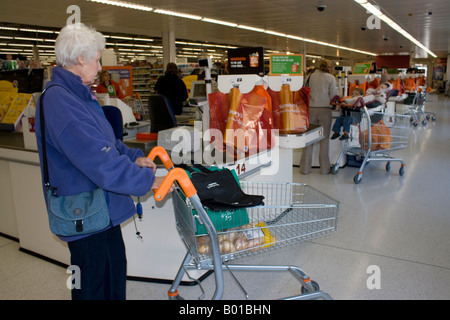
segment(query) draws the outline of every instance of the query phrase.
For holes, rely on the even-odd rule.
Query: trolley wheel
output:
[[[174,291],[176,292],[172,292],[168,291],[168,299],[171,300],[185,300],[184,298],[179,295],[178,290]]]
[[[418,123],[418,122],[413,121],[415,122],[412,123],[414,127],[417,127]]]
[[[320,287],[319,287],[318,283],[312,280],[310,282],[311,287],[313,288],[314,292],[320,291]],[[309,293],[308,289],[303,286],[302,285],[301,291],[304,295],[305,294]]]
[[[410,120],[411,123],[414,122],[414,119],[411,115]]]
[[[399,175],[402,176],[404,175],[405,171],[405,167],[402,165],[399,170]]]
[[[353,179],[355,184],[359,184],[361,182],[362,178],[362,174],[357,174],[353,177],[355,178]]]
[[[425,121],[424,119],[422,122],[422,126],[423,124],[425,126],[427,123],[426,119]]]
[[[337,173],[339,169],[339,165],[337,164],[331,167],[331,172],[333,175]]]
[[[386,167],[386,171],[389,172],[391,168],[391,162],[387,162]]]
[[[436,120],[436,116],[433,116],[432,119],[432,121],[435,121]]]
[[[428,120],[430,120],[431,116],[429,115],[427,115],[426,118]]]

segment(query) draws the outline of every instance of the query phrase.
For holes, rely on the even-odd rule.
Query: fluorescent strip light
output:
[[[207,18],[203,18],[202,21],[207,22],[223,25],[232,27],[236,27],[237,25],[236,23],[232,23],[224,21],[218,20]]]
[[[211,45],[211,46],[220,48],[231,49],[235,49],[238,48],[234,46],[222,45]]]
[[[12,46],[28,47],[34,47],[34,45],[30,44],[14,44],[10,43],[7,45]]]
[[[44,41],[44,39],[40,38],[35,38],[19,37],[14,37],[15,40],[19,40],[32,41]]]
[[[16,31],[20,30],[18,28],[10,27],[6,27],[0,26],[0,30],[7,30],[12,31]]]
[[[242,25],[238,25],[237,27],[243,29],[252,31],[261,32],[265,32],[265,29],[258,28],[249,26]]]
[[[129,40],[133,40],[133,38],[129,37],[115,36],[110,36],[110,38],[119,39]]]
[[[204,46],[204,44],[200,43],[191,43],[189,42],[185,44],[189,45],[200,46]]]
[[[117,6],[126,8],[139,10],[146,11],[153,11],[153,8],[151,7],[140,5],[123,2],[106,0],[86,0],[89,1],[104,4]]]
[[[292,39],[302,41],[306,40],[305,39],[305,38],[292,35],[286,35],[286,37]]]
[[[362,6],[368,11],[374,15],[378,17],[381,16],[382,13],[381,12],[377,7],[367,2],[368,3],[361,3],[360,5]]]
[[[144,41],[153,42],[154,40],[155,39],[140,38],[134,38],[134,40],[139,41]]]
[[[54,31],[50,30],[43,30],[31,29],[23,28],[19,28],[19,31],[27,32],[40,33],[54,33]]]
[[[155,13],[164,14],[179,17],[191,19],[197,20],[201,20],[202,18],[202,17],[195,15],[180,13],[177,12],[160,9],[158,9],[154,10]]]
[[[200,52],[204,49],[189,48],[181,48],[181,50],[194,51],[198,51]]]
[[[264,33],[273,35],[277,36],[286,37],[286,34],[281,33],[269,30],[265,30]]]

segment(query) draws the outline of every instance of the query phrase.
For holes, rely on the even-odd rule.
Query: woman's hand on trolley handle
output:
[[[140,157],[136,159],[135,163],[140,167],[147,167],[152,169],[155,174],[156,169],[156,165],[150,158],[146,157]]]
[[[156,165],[150,158],[146,157],[141,157],[136,159],[136,164],[141,167],[147,167],[153,169],[154,174],[156,170]],[[158,176],[160,177],[156,177],[152,186],[152,190],[155,190],[159,188],[163,182],[165,177],[163,176]],[[175,186],[173,183],[168,191],[171,192],[174,190]]]
[[[155,177],[154,184],[153,182],[152,190],[156,191],[155,190],[159,189],[159,188],[163,182],[165,178],[165,176],[157,176],[159,177]],[[172,184],[168,192],[172,192],[174,190],[175,186],[176,185]]]

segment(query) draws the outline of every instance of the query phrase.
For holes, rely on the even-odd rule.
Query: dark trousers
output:
[[[333,126],[332,130],[335,132],[340,133],[340,128],[343,127],[343,131],[349,133],[350,131],[351,125],[353,122],[353,117],[349,116],[341,116],[337,118],[334,125]]]
[[[72,290],[72,300],[124,300],[126,297],[126,284],[127,264],[124,244],[121,230],[119,225],[103,232],[86,237],[79,240],[69,242],[68,244],[71,255],[71,265],[80,267],[80,287],[78,290],[75,286]]]

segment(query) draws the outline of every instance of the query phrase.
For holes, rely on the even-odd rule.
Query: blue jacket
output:
[[[54,67],[51,81],[47,85],[47,89],[50,85],[57,84],[46,91],[44,99],[44,107],[47,153],[50,185],[57,188],[57,195],[70,195],[92,190],[99,187],[105,190],[112,226],[116,226],[128,219],[136,212],[134,203],[130,195],[139,196],[145,195],[150,190],[154,180],[154,175],[152,169],[139,167],[134,161],[139,157],[145,156],[141,150],[129,148],[121,141],[115,138],[114,133],[99,104],[89,88],[83,85],[80,77],[60,67]],[[40,123],[39,101],[36,111],[36,135],[42,172],[41,132]],[[79,239],[84,236],[60,237],[64,241],[71,241]]]

